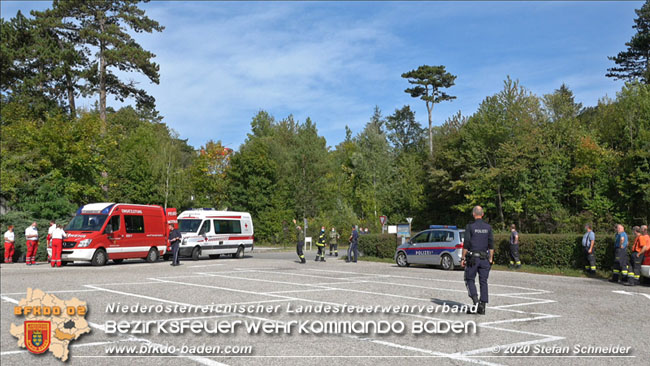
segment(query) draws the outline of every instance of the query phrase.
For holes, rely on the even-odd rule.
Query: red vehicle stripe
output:
[[[215,218],[232,219],[241,219],[241,216],[206,216],[206,218]]]
[[[227,240],[253,240],[254,238],[254,236],[229,236]]]
[[[459,249],[463,247],[461,246],[458,246],[454,247],[425,247],[419,248],[421,247],[411,248],[406,248],[406,250],[431,250],[450,249]]]

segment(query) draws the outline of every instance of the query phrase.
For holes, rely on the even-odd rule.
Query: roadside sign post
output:
[[[385,226],[387,222],[387,216],[382,215],[382,216],[379,217],[381,225],[382,225],[382,235],[385,231]]]
[[[410,217],[406,218],[406,219],[409,225],[409,239],[411,236],[411,225],[413,218],[411,217]]]

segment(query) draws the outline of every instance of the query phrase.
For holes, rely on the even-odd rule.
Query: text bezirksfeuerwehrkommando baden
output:
[[[145,320],[109,320],[104,323],[104,331],[108,334],[169,334],[202,333],[214,335],[223,334],[233,334],[243,331],[249,334],[394,334],[410,333],[415,334],[476,334],[478,325],[473,321],[447,321],[430,318],[425,320],[420,319],[409,322],[398,320],[311,320],[307,319],[281,321],[261,318],[249,314],[273,314],[282,313],[290,315],[301,315],[316,314],[320,315],[409,314],[431,315],[435,313],[442,314],[449,313],[454,314],[466,312],[470,308],[466,305],[383,305],[364,306],[344,304],[336,305],[323,304],[311,305],[296,305],[288,302],[283,304],[233,304],[185,305],[178,304],[154,305],[112,303],[107,305],[105,313],[126,316],[131,315],[182,314],[186,315],[207,314],[213,315],[220,314],[219,319],[201,319],[193,318]],[[229,315],[248,318],[244,320],[238,319],[222,319]]]

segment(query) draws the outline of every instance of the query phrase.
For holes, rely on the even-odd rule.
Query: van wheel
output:
[[[124,259],[113,259],[113,261],[115,264],[119,264],[123,263]]]
[[[151,248],[147,255],[146,260],[147,262],[152,263],[158,261],[159,257],[159,253],[157,249],[155,248]]]
[[[212,259],[216,259],[220,258],[220,254],[215,254],[213,255],[209,255],[209,258]]]
[[[237,252],[232,254],[232,257],[235,258],[239,259],[243,257],[244,251],[244,247],[241,245],[240,245],[237,250]]]
[[[396,259],[396,264],[400,267],[404,267],[409,266],[409,263],[407,261],[407,260],[406,256],[404,252],[399,252]]]
[[[198,246],[193,248],[191,255],[192,260],[196,261],[199,260],[200,254],[200,248]]]
[[[61,266],[65,266],[70,262],[66,261],[62,261],[61,264]]]
[[[454,264],[453,260],[451,256],[447,254],[444,254],[441,259],[441,265],[444,270],[453,270],[454,268]]]
[[[106,253],[103,249],[97,249],[94,254],[91,260],[91,264],[94,266],[101,266],[105,265],[108,259]]]

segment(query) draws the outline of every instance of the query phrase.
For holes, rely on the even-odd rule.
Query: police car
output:
[[[456,266],[460,266],[464,236],[464,229],[459,229],[455,226],[437,225],[431,225],[429,229],[418,233],[412,237],[409,241],[399,246],[396,251],[394,258],[398,266],[403,267],[413,264],[440,265],[444,270],[453,270]]]

